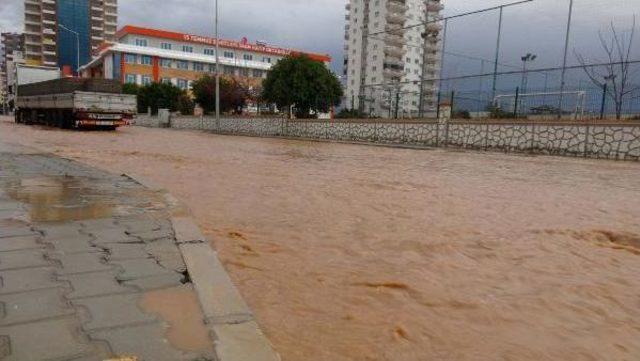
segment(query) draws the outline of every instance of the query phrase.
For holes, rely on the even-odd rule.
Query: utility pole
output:
[[[220,75],[219,52],[219,13],[218,0],[215,0],[215,31],[216,47],[215,52],[216,60],[215,58],[216,66],[216,80],[215,78],[216,86],[216,97],[215,101],[216,115],[216,124],[219,129],[220,121]]]
[[[496,49],[494,65],[493,83],[492,90],[492,99],[495,99],[496,94],[497,90],[497,77],[499,61],[500,50],[501,42],[501,37],[503,21],[504,6],[500,6],[499,11],[499,16],[498,29]]]
[[[563,99],[565,87],[566,67],[567,65],[568,51],[570,39],[571,26],[573,10],[573,5],[574,1],[570,0],[568,17],[567,24],[565,40],[564,57],[561,78],[560,98],[559,103],[558,118],[561,118],[563,113],[562,107],[563,105]]]

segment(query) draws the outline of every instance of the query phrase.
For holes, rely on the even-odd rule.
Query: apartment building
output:
[[[442,26],[439,21],[443,7],[440,0],[349,0],[346,9],[344,74],[346,78],[345,106],[349,109],[358,109],[373,116],[388,117],[411,117],[426,116],[435,111],[437,103],[437,80],[439,73],[441,54],[441,34]]]
[[[214,74],[216,70],[216,39],[198,35],[186,34],[177,32],[131,26],[125,26],[117,34],[117,42],[113,44],[106,44],[98,52],[92,61],[81,69],[84,77],[96,77],[110,79],[119,79],[126,83],[145,85],[155,82],[171,83],[183,89],[189,89],[192,82],[207,74]],[[260,42],[252,44],[246,38],[239,41],[219,40],[219,61],[221,74],[243,80],[250,85],[259,85],[274,64],[284,57],[291,54],[304,54],[315,60],[328,63],[332,60],[328,55],[305,52],[277,47]]]
[[[117,0],[25,0],[25,57],[28,64],[35,65],[56,66],[73,70],[77,69],[90,61],[92,52],[98,49],[103,42],[115,41],[117,25]]]
[[[24,49],[24,41],[25,39],[23,34],[13,33],[0,33],[0,96],[2,99],[0,102],[0,108],[4,108],[4,104],[9,100],[8,93],[10,92],[9,85],[9,79],[13,63],[22,61],[22,53]]]

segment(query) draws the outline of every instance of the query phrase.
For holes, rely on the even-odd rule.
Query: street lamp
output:
[[[525,56],[521,57],[523,64],[522,78],[521,85],[521,91],[522,93],[526,93],[526,89],[528,81],[527,70],[527,63],[535,61],[537,59],[537,55],[529,53],[528,52]]]
[[[72,30],[61,24],[57,25],[62,29],[70,32],[76,36],[76,41],[77,61],[77,65],[76,72],[79,77],[80,61],[80,48],[79,33],[73,30]]]

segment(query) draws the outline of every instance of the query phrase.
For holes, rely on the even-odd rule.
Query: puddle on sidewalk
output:
[[[176,348],[184,351],[209,353],[213,351],[212,346],[212,342],[209,337],[209,333],[203,322],[204,317],[200,308],[199,302],[196,294],[192,287],[188,285],[149,292],[145,294],[140,302],[140,306],[144,312],[155,314],[167,322],[169,326],[166,332],[166,337],[170,344]]]
[[[68,176],[41,176],[39,177],[21,179],[15,182],[9,182],[6,192],[12,199],[29,204],[29,217],[32,222],[56,222],[104,218],[112,216],[114,211],[114,206],[102,197],[98,196],[89,184],[85,184],[86,180],[80,178]]]

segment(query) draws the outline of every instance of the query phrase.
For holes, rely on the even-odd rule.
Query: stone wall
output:
[[[640,125],[608,124],[541,124],[481,122],[400,122],[340,120],[332,122],[313,120],[290,120],[279,118],[222,118],[218,124],[212,117],[188,117],[172,116],[169,122],[169,127],[177,129],[200,129],[222,134],[271,137],[284,137],[323,140],[437,147],[443,147],[543,154],[640,161]],[[152,127],[158,127],[161,123],[157,117],[140,116],[136,120],[136,125]]]

